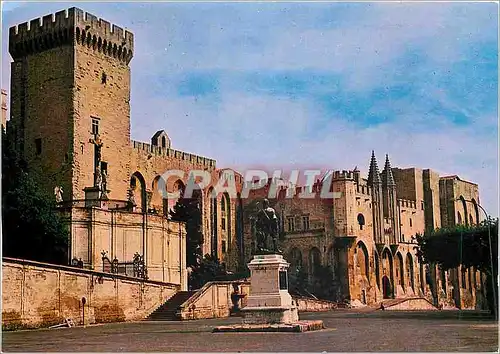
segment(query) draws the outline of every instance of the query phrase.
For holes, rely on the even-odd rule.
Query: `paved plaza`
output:
[[[60,351],[64,352],[79,351],[92,352],[97,351],[114,352],[118,351],[139,352],[151,351],[176,352],[304,352],[396,351],[398,352],[443,351],[493,352],[498,350],[498,323],[474,312],[403,312],[379,311],[367,313],[349,310],[339,310],[325,313],[313,313],[301,314],[301,319],[323,319],[327,329],[321,331],[301,333],[210,333],[214,326],[241,322],[240,318],[189,321],[183,322],[151,322],[119,323],[62,329],[3,332],[2,351],[33,352],[39,351],[48,352]]]

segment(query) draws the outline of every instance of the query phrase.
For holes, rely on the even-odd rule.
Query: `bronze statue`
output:
[[[256,253],[282,253],[278,248],[278,235],[279,231],[278,224],[278,219],[275,210],[269,206],[269,201],[265,198],[262,203],[262,209],[259,210],[256,216],[255,223],[255,235],[257,243],[256,248]],[[272,241],[272,245],[268,245],[270,241]]]

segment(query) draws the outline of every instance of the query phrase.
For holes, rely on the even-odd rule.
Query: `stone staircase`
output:
[[[180,320],[180,306],[198,291],[179,291],[173,296],[161,305],[146,318],[146,320],[157,321]]]
[[[430,302],[426,298],[420,297],[408,297],[404,298],[387,299],[382,301],[376,304],[369,306],[372,310],[377,310],[381,309],[383,304],[384,309],[389,309],[396,306],[401,305],[401,310],[421,310],[419,309],[425,310],[434,309],[432,310],[438,309]],[[415,304],[417,306],[411,306]]]
[[[383,304],[385,308],[386,308],[400,304],[406,301],[411,300],[410,298],[396,298],[394,299],[388,299],[381,302],[376,305],[378,307],[376,308],[381,308],[382,303]]]

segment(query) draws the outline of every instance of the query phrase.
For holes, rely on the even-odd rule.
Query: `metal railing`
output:
[[[135,253],[132,261],[124,262],[120,262],[116,257],[111,261],[107,256],[107,252],[103,251],[102,253],[103,268],[103,272],[108,273],[124,275],[132,277],[144,279],[148,280],[147,269],[144,260],[143,256],[138,253]]]

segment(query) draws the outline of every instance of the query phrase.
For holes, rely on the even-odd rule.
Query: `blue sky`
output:
[[[457,174],[463,179],[479,183],[482,204],[493,216],[498,214],[498,5],[493,3],[136,3],[8,3],[3,8],[2,87],[9,88],[8,27],[73,5],[133,31],[135,36],[135,53],[132,63],[132,138],[148,142],[156,130],[165,129],[171,137],[173,147],[217,159],[219,167],[247,168],[257,166],[350,169],[356,166],[366,174],[372,148],[382,166],[386,152],[390,155],[393,166],[431,168],[443,175]]]

